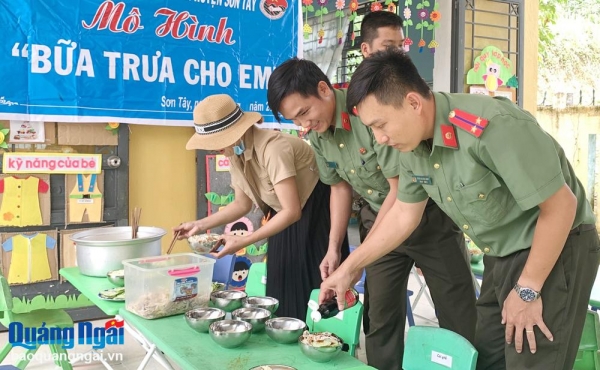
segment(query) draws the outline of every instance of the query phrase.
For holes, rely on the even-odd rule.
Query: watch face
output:
[[[531,302],[535,300],[536,296],[537,295],[535,291],[529,288],[521,288],[519,295],[521,299],[527,302]]]

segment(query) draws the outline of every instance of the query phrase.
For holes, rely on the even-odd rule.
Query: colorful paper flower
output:
[[[15,215],[10,212],[7,212],[3,214],[3,218],[5,221],[9,221],[13,220],[14,216]]]
[[[322,28],[320,29],[319,29],[318,33],[318,37],[322,38],[323,37],[324,37],[325,32],[323,28]]]
[[[387,6],[387,11],[394,13],[396,12],[396,5],[392,3]]]
[[[342,30],[338,30],[337,35],[338,40],[338,44],[341,44],[342,42],[343,33]]]
[[[326,6],[328,2],[328,0],[318,0],[319,5],[322,6]]]
[[[419,43],[418,44],[419,47],[421,47],[425,46],[426,42],[425,43],[424,39],[420,39]]]
[[[350,11],[352,12],[356,12],[358,8],[358,0],[351,0],[349,7]]]
[[[303,33],[308,34],[312,33],[312,27],[307,23],[306,22],[303,26]]]
[[[438,22],[441,18],[441,13],[438,11],[432,11],[430,15],[430,19],[434,22]]]
[[[5,141],[7,136],[9,132],[9,129],[2,128],[4,129],[0,129],[0,148],[7,149],[8,149],[8,145]]]
[[[436,48],[440,45],[439,44],[436,40],[432,40],[428,45],[428,47],[430,50],[430,51],[432,54],[435,53]]]
[[[406,37],[403,43],[403,48],[406,52],[410,51],[410,46],[413,45],[413,40],[408,37]]]
[[[404,9],[403,13],[405,20],[411,19],[410,18],[412,14],[411,9],[407,7],[405,8]]]
[[[302,0],[302,4],[307,6],[312,5],[313,1],[314,0]]]
[[[345,0],[336,0],[336,9],[341,10],[343,10],[345,6]]]
[[[109,122],[105,127],[105,129],[113,134],[118,134],[118,130],[120,125],[120,123],[116,122]]]
[[[418,17],[422,20],[426,19],[429,14],[428,10],[426,9],[422,9],[418,11]]]
[[[381,11],[383,8],[382,4],[379,2],[375,2],[371,4],[371,11],[373,12],[377,11]]]

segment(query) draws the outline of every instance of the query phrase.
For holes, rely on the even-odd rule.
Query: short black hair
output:
[[[404,21],[400,16],[392,12],[384,11],[374,11],[365,15],[361,23],[361,34],[362,41],[370,45],[378,36],[378,28],[389,27],[396,29],[402,29]]]
[[[333,87],[325,74],[314,62],[295,57],[286,61],[275,69],[269,78],[267,96],[268,104],[277,121],[281,121],[279,110],[282,101],[288,96],[297,93],[304,97],[308,97],[312,96],[319,97],[318,88],[319,81],[325,81],[331,90]]]
[[[405,52],[397,49],[389,49],[377,52],[362,61],[352,76],[347,92],[346,102],[348,107],[355,107],[360,105],[368,95],[373,95],[380,104],[401,107],[407,94],[415,91],[427,99],[431,98],[431,90],[427,84],[421,77],[416,67]]]

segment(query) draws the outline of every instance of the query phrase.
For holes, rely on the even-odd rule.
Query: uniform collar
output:
[[[452,149],[458,149],[452,146],[445,143],[442,131],[442,125],[449,125],[451,128],[456,141],[456,130],[454,126],[448,120],[448,115],[450,111],[450,104],[447,95],[442,93],[433,92],[433,97],[435,100],[436,112],[435,116],[434,129],[433,146],[432,151],[435,150],[435,146],[439,146]]]
[[[347,131],[351,131],[351,122],[349,113],[346,107],[346,89],[333,89],[335,99],[336,107],[334,115],[335,121],[334,131],[341,130]],[[328,130],[323,133],[317,133],[319,137],[327,139],[331,138],[331,132],[332,131]],[[346,124],[343,122],[346,121]]]

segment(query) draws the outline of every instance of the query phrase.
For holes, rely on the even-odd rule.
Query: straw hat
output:
[[[230,96],[225,94],[210,95],[200,102],[195,108],[193,113],[193,117],[196,133],[191,137],[186,146],[186,149],[191,150],[197,149],[204,150],[218,150],[223,149],[232,145],[243,136],[246,131],[254,124],[262,121],[262,115],[257,112],[243,112]]]

